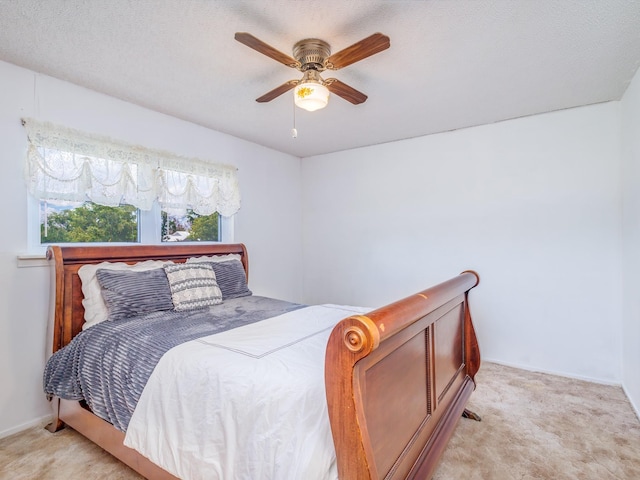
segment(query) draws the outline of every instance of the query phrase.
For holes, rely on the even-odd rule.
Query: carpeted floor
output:
[[[493,364],[484,363],[477,377],[478,387],[472,396],[469,408],[483,417],[481,423],[462,418],[433,480],[529,480],[536,479],[571,480],[640,479],[640,423],[621,388],[526,371]],[[141,479],[137,474],[70,429],[51,434],[42,428],[33,428],[0,441],[0,480],[86,480],[99,479],[120,480]]]
[[[599,384],[485,363],[476,377],[478,386],[467,407],[482,417],[481,423],[462,418],[446,450],[434,480],[527,480],[538,479],[571,480],[640,479],[640,422],[621,387]]]

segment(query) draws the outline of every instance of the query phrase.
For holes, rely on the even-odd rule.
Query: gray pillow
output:
[[[109,313],[108,320],[118,320],[158,311],[173,310],[174,306],[172,300],[170,287],[163,267],[150,270],[142,271],[99,269],[95,273],[101,288],[101,292]]]
[[[252,295],[252,293],[249,289],[247,283],[245,270],[241,262],[237,260],[231,260],[220,262],[207,262],[213,269],[215,273],[217,282],[222,294],[223,300]]]

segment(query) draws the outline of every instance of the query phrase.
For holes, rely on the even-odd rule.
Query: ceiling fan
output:
[[[244,32],[237,32],[234,37],[239,42],[289,67],[294,68],[303,73],[303,77],[299,80],[290,80],[261,96],[255,100],[261,103],[268,102],[288,91],[295,88],[294,97],[296,105],[309,111],[313,111],[326,106],[330,92],[354,104],[362,104],[368,96],[335,78],[323,79],[319,74],[325,70],[338,70],[382,51],[390,47],[390,41],[389,37],[380,33],[376,33],[332,55],[328,42],[313,38],[301,40],[293,46],[293,57],[283,53],[248,33]]]

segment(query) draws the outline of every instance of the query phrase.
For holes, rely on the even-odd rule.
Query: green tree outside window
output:
[[[87,202],[78,207],[47,213],[47,225],[41,222],[41,243],[48,243],[121,242],[138,242],[138,217],[136,208],[129,205],[114,207],[99,205],[91,202]]]

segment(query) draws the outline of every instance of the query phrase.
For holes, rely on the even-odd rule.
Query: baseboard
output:
[[[0,439],[10,436],[14,434],[19,433],[30,428],[39,426],[43,427],[50,423],[53,419],[53,415],[47,415],[36,419],[22,424],[0,432]]]
[[[579,375],[558,371],[542,369],[526,365],[522,365],[515,363],[505,362],[498,360],[491,359],[484,357],[481,361],[524,370],[534,372],[552,375],[579,380],[587,381],[593,383],[614,386],[622,386],[621,382],[617,381],[604,380],[602,379]]]
[[[639,421],[640,419],[640,409],[633,401],[631,396],[623,384],[622,386],[623,390],[637,417]]]

